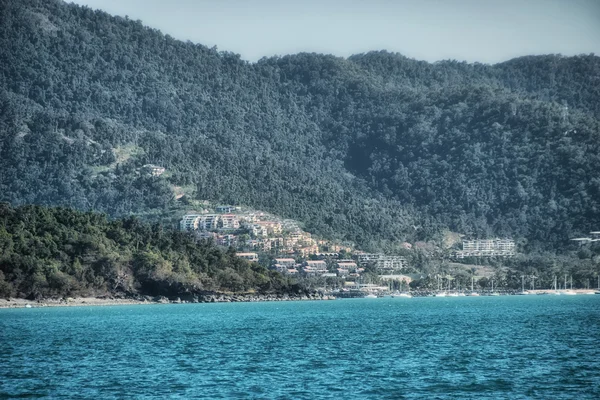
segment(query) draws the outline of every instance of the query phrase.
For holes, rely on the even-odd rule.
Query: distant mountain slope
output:
[[[391,241],[435,239],[445,227],[472,236],[508,236],[527,239],[532,247],[561,245],[572,236],[600,227],[599,75],[600,59],[595,56],[563,57],[558,56],[526,57],[495,65],[469,64],[449,61],[432,64],[381,51],[346,58],[311,54],[266,58],[252,65],[229,53],[218,52],[201,45],[182,42],[133,21],[56,0],[6,0],[0,6],[0,60],[0,106],[0,200],[15,203],[61,204],[119,215],[167,212],[177,206],[171,186],[188,186],[197,198],[250,205],[303,221],[306,229],[332,238],[353,240],[365,247],[379,247]],[[168,170],[162,177],[153,177],[139,171],[147,163],[159,164]]]

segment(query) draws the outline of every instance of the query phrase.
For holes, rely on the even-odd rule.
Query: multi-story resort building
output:
[[[311,234],[297,230],[289,233],[286,238],[286,242],[291,246],[307,246],[314,245],[315,241],[311,238]]]
[[[515,255],[515,242],[511,239],[497,239],[477,240],[467,240],[463,241],[463,249],[455,252],[454,254],[455,258],[461,259],[467,257],[486,257],[495,256],[506,257]]]
[[[188,215],[185,215],[180,222],[180,230],[185,231],[192,231],[194,230],[205,231],[217,229],[219,219],[220,215],[208,214],[192,214]]]
[[[310,260],[305,262],[305,266],[303,267],[305,275],[313,276],[318,275],[322,275],[328,272],[327,269],[327,265],[325,261],[323,260]]]
[[[288,267],[292,267],[296,265],[296,263],[295,259],[291,258],[275,258],[275,263],[281,265],[283,265]]]
[[[275,260],[275,264],[273,265],[273,269],[274,269],[281,273],[288,274],[296,274],[299,272],[296,268],[296,263],[295,259],[291,258],[276,258]]]
[[[208,215],[204,215],[199,218],[198,226],[198,230],[214,230],[218,228],[220,217],[219,215],[209,214]]]
[[[220,220],[219,227],[223,229],[232,230],[238,229],[240,228],[240,224],[239,220],[236,215],[230,214],[224,214],[220,216]]]
[[[307,257],[312,254],[317,254],[319,251],[319,247],[316,245],[309,245],[311,246],[306,246],[302,247],[297,250],[298,254],[303,257]]]
[[[268,229],[264,226],[257,224],[250,224],[252,225],[247,225],[247,229],[249,230],[253,237],[267,237],[268,235]]]
[[[395,256],[380,254],[360,253],[362,254],[358,254],[358,260],[359,264],[364,265],[372,264],[376,268],[381,271],[390,271],[399,270],[403,269],[406,265],[406,259],[401,256]]]
[[[200,231],[207,231],[220,229],[225,230],[234,230],[240,227],[239,219],[234,214],[190,214],[184,216],[180,222],[180,230],[185,231],[199,230]]]
[[[268,234],[273,235],[281,234],[282,232],[282,227],[281,223],[272,221],[257,221],[256,224],[266,229]]]
[[[337,272],[339,276],[344,276],[355,275],[357,272],[358,267],[355,261],[353,260],[338,260],[337,263]]]
[[[180,230],[183,231],[191,231],[198,230],[198,225],[199,217],[201,217],[201,215],[195,214],[188,214],[190,215],[185,215],[183,216],[181,221],[180,222]]]
[[[234,248],[237,244],[237,236],[235,235],[230,234],[226,234],[224,235],[217,235],[215,241],[217,245],[227,247],[233,246]]]

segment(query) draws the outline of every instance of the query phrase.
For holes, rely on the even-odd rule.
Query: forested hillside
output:
[[[205,293],[229,291],[236,292],[280,293],[297,294],[303,291],[297,284],[292,284],[278,273],[237,257],[234,252],[221,250],[209,242],[196,243],[190,234],[164,229],[158,224],[150,225],[133,218],[110,221],[103,214],[78,212],[70,209],[29,206],[14,208],[0,203],[0,297],[27,297],[31,299],[105,294],[131,296],[144,295],[194,298]]]
[[[436,239],[445,228],[474,237],[510,236],[532,249],[565,247],[571,237],[600,229],[600,58],[594,55],[525,57],[490,66],[449,61],[431,64],[380,51],[344,58],[314,54],[266,58],[250,64],[234,54],[175,39],[140,23],[56,0],[4,0],[0,7],[0,201],[21,204],[63,205],[118,216],[169,213],[184,199],[196,198],[251,206],[303,221],[307,230],[331,238],[352,240],[364,248],[377,248],[393,242]],[[150,163],[167,168],[160,178],[139,172],[142,165]],[[175,200],[173,187],[188,191],[182,200]]]

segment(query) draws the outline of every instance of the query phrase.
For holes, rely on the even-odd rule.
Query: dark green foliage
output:
[[[267,58],[251,65],[233,54],[178,40],[136,22],[56,0],[5,0],[0,7],[0,191],[0,199],[14,205],[31,203],[59,205],[104,212],[111,216],[170,212],[177,205],[169,187],[185,185],[195,188],[196,198],[253,206],[304,222],[307,230],[330,238],[353,240],[366,249],[383,248],[392,242],[435,239],[445,227],[475,237],[507,236],[527,239],[528,250],[561,248],[572,237],[600,228],[600,124],[600,59],[594,55],[573,57],[549,56],[520,58],[496,65],[470,64],[448,61],[431,64],[384,52],[373,52],[344,59],[314,54]],[[138,168],[147,163],[163,165],[169,173],[161,177],[144,176]],[[163,262],[150,254],[135,261],[152,273]],[[140,150],[134,157],[119,159],[113,150],[129,146]]]
[[[197,294],[210,291],[245,292],[252,290],[260,292],[298,292],[298,288],[276,273],[237,257],[233,251],[223,251],[209,242],[196,243],[190,235],[143,223],[135,218],[110,221],[103,215],[89,212],[85,213],[63,208],[48,208],[37,206],[12,207],[5,203],[0,203],[0,297],[57,297],[104,293],[157,295],[176,297],[186,293]]]

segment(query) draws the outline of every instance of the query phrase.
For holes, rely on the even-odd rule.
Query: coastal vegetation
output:
[[[112,220],[101,214],[68,209],[33,206],[12,207],[3,202],[0,206],[0,297],[16,297],[32,299],[103,295],[133,297],[140,295],[162,296],[190,301],[202,295],[213,293],[306,294],[304,288],[275,272],[235,256],[235,252],[224,250],[207,241],[196,242],[190,234],[164,228],[159,225],[145,223],[134,217]]]
[[[15,206],[30,204],[66,207],[86,211],[83,215],[66,209],[30,209],[42,214],[73,213],[78,224],[104,239],[75,249],[39,245],[42,256],[27,255],[29,239],[11,241],[13,250],[1,253],[5,285],[11,293],[43,293],[72,285],[74,290],[95,290],[113,285],[122,265],[139,285],[159,285],[163,264],[170,279],[190,279],[208,288],[277,290],[286,283],[205,243],[180,259],[169,251],[190,238],[141,220],[172,225],[199,200],[249,206],[302,222],[304,230],[331,240],[354,242],[360,249],[389,253],[404,252],[417,270],[439,273],[447,269],[447,257],[441,245],[434,252],[398,250],[401,242],[441,243],[447,230],[473,238],[511,237],[517,241],[520,256],[512,259],[484,261],[497,267],[552,276],[554,271],[586,271],[581,278],[598,272],[600,253],[596,246],[577,247],[570,239],[600,229],[600,79],[600,58],[594,55],[524,57],[493,65],[471,64],[450,60],[431,64],[380,50],[345,58],[310,53],[266,58],[250,64],[238,55],[175,39],[139,22],[57,0],[7,0],[0,2],[0,158],[0,200]],[[129,240],[124,243],[103,236],[114,223],[128,237],[138,231],[150,250]],[[225,276],[235,270],[237,265],[249,274],[238,287],[227,287]],[[86,267],[81,286],[75,286],[69,268],[78,272],[80,264]],[[20,218],[21,230],[37,238],[36,228]],[[41,284],[23,287],[19,277],[39,277]],[[166,169],[158,176],[143,170],[149,163]],[[107,276],[101,261],[81,256],[89,250],[106,260]],[[155,232],[169,232],[166,250],[161,249],[162,236]],[[187,266],[207,265],[188,275]],[[19,215],[29,208],[4,208]]]

